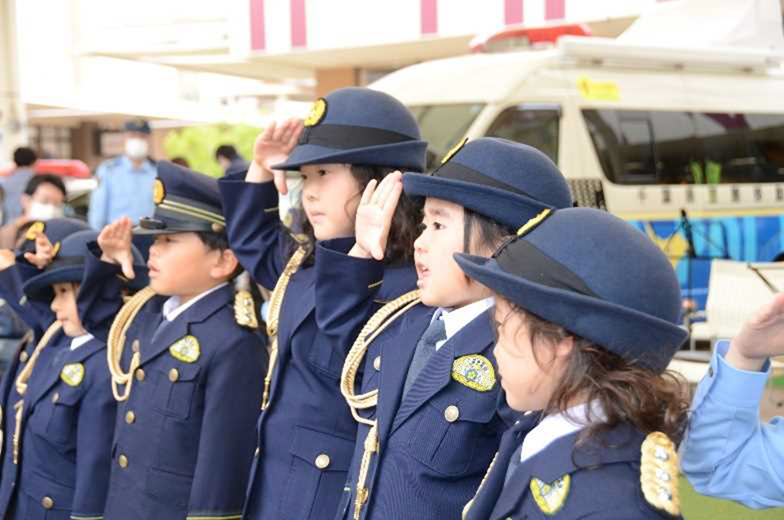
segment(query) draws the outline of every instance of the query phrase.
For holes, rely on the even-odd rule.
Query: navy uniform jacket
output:
[[[415,287],[415,271],[410,267],[357,271],[352,263],[336,267],[326,258],[333,254],[328,248],[317,247],[314,266],[304,266],[292,276],[281,309],[278,331],[278,360],[271,387],[270,404],[258,421],[258,454],[252,466],[244,519],[333,519],[346,479],[356,439],[356,424],[339,390],[339,382],[345,357],[361,325],[379,305],[373,301],[393,299]],[[293,245],[278,216],[278,196],[272,182],[260,184],[242,182],[242,174],[224,177],[219,182],[223,198],[231,247],[244,267],[259,284],[271,289],[288,261]],[[332,327],[326,334],[321,326],[325,314],[342,316],[341,326]],[[355,242],[353,238],[331,241],[336,249],[347,249]],[[340,281],[341,289],[337,292],[330,290],[334,280]]]
[[[642,495],[640,480],[641,445],[646,436],[627,425],[621,425],[575,449],[580,431],[557,439],[543,450],[518,466],[505,487],[504,482],[510,460],[526,435],[538,422],[538,414],[529,414],[504,434],[498,454],[490,472],[469,509],[466,520],[547,519],[561,520],[576,519],[611,520],[670,519],[676,518],[651,506]],[[555,483],[568,474],[570,479],[567,492],[548,497],[549,503],[562,507],[552,515],[542,511],[532,493],[532,478],[547,484]]]
[[[162,318],[162,307],[167,297],[156,296],[144,305],[129,329],[121,365],[127,370],[135,343],[141,352],[141,364],[135,375],[129,399],[119,404],[112,453],[110,488],[105,511],[106,518],[114,520],[136,520],[202,518],[239,518],[255,443],[253,429],[259,409],[266,362],[266,354],[257,335],[236,325],[233,307],[233,290],[229,284],[199,301],[161,329],[158,337],[152,338]],[[116,313],[120,305],[119,266],[100,261],[95,255],[88,255],[85,276],[79,295],[80,310],[86,329]],[[197,338],[200,354],[190,362],[174,358],[177,342],[187,336]]]
[[[3,471],[0,489],[0,516],[13,519],[46,518],[67,520],[72,517],[101,518],[107,494],[110,465],[110,455],[116,408],[111,392],[105,357],[105,344],[93,339],[74,350],[70,349],[70,339],[60,331],[41,352],[30,379],[24,398],[23,433],[18,464],[13,463],[13,435],[16,423],[14,405],[20,398],[14,383],[25,364],[17,357],[2,385],[3,397]],[[64,369],[71,374],[63,376]]]
[[[378,420],[379,452],[373,458],[365,485],[369,492],[369,498],[362,510],[363,518],[428,519],[457,518],[466,502],[473,496],[499,444],[502,433],[507,427],[497,410],[501,388],[497,381],[489,391],[474,390],[452,378],[453,362],[464,356],[481,355],[495,366],[493,354],[494,334],[489,323],[493,309],[483,312],[455,334],[432,355],[404,398],[403,388],[417,343],[431,321],[435,309],[419,304],[397,319],[371,343],[365,357],[361,394],[379,388],[379,404],[365,417]],[[357,441],[350,473],[337,518],[353,519],[358,474],[369,427],[359,423]]]

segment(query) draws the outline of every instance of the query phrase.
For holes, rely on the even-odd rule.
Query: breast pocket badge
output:
[[[474,390],[481,392],[486,392],[493,389],[496,382],[496,378],[494,368],[490,360],[481,355],[468,355],[458,358],[453,362],[452,371],[452,379]]]
[[[83,363],[74,363],[63,366],[60,376],[61,380],[70,386],[75,387],[80,385],[84,378],[85,370]]]

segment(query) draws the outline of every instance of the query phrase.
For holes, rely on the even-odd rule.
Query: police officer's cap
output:
[[[219,189],[216,180],[208,176],[166,161],[158,161],[157,166],[157,178],[154,184],[153,198],[156,206],[153,218],[143,218],[134,230],[135,234],[167,234],[187,232],[209,232],[220,233],[224,231],[226,226]]]
[[[585,338],[625,359],[658,373],[664,370],[687,336],[686,331],[678,325],[681,303],[678,280],[668,259],[656,245],[637,229],[607,212],[588,208],[571,208],[548,213],[533,220],[491,258],[460,254],[455,255],[456,260],[466,274],[523,309],[547,321],[561,326],[575,335]]]
[[[151,128],[147,120],[140,119],[133,120],[125,121],[124,127],[124,131],[127,132],[137,133],[149,135],[151,134]]]

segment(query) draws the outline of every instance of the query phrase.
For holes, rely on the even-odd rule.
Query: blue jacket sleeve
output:
[[[759,416],[759,405],[770,370],[769,363],[763,372],[738,371],[724,360],[730,342],[723,341],[718,344],[707,375],[699,384],[693,403],[689,427],[681,449],[681,463],[683,471],[696,490],[702,494],[733,500],[753,508],[784,507],[784,418],[778,416],[768,423],[761,423]]]
[[[116,414],[116,403],[111,392],[109,372],[106,370],[103,350],[93,356],[97,359],[91,359],[94,379],[80,405],[77,427],[76,478],[72,514],[72,518],[98,518],[102,517],[108,491],[111,462],[111,450]]]
[[[240,518],[251,464],[256,446],[255,426],[259,413],[263,388],[262,383],[266,368],[266,354],[261,340],[254,335],[248,334],[229,348],[231,355],[223,353],[214,359],[207,378],[202,426],[198,450],[197,464],[191,490],[188,512],[188,518]],[[226,431],[234,432],[230,440],[226,438]]]
[[[321,242],[316,246],[315,259],[316,278],[315,285],[315,313],[317,325],[321,333],[333,339],[340,348],[344,355],[348,352],[360,328],[378,306],[373,300],[384,280],[384,266],[382,262],[370,259],[363,259],[350,256],[346,253],[354,243],[353,239],[340,239]]]
[[[78,311],[83,327],[99,341],[106,342],[112,322],[123,304],[122,293],[124,283],[119,276],[121,272],[120,266],[106,262],[100,261],[100,250],[96,244],[90,244],[90,252],[86,257],[85,271],[77,298]]]
[[[91,192],[90,197],[88,216],[88,223],[94,229],[100,231],[108,222],[109,179],[107,163],[102,163],[96,171],[95,176],[98,182],[98,186]]]
[[[14,265],[0,272],[0,296],[25,324],[33,330],[35,338],[40,338],[43,333],[55,319],[48,302],[29,300],[22,289],[26,280],[39,273],[38,269],[19,257]]]
[[[244,181],[244,172],[225,176],[219,181],[230,246],[245,270],[249,272],[255,281],[267,289],[272,290],[296,245],[295,241],[280,219],[278,209],[278,194],[273,182],[261,183],[249,183]]]

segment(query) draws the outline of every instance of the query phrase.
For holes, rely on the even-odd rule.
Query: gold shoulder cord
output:
[[[463,509],[461,518],[464,520],[466,519],[475,499],[479,494],[488,478],[496,462],[498,456],[498,452],[496,452],[487,470],[485,475],[480,483],[474,496],[469,502],[467,502]]]
[[[111,326],[107,342],[107,360],[111,378],[112,390],[115,400],[119,402],[127,400],[130,394],[133,381],[133,375],[140,364],[140,353],[134,351],[128,372],[124,372],[120,364],[126,339],[126,333],[140,310],[156,294],[150,287],[146,287],[136,294],[121,308]],[[126,385],[124,392],[120,394],[119,385]]]
[[[26,392],[28,387],[28,382],[32,374],[34,367],[41,352],[53,337],[62,327],[61,321],[55,321],[49,327],[39,341],[23,369],[20,373],[15,382],[15,386],[18,394],[23,397]],[[24,399],[20,399],[14,406],[15,412],[15,427],[12,440],[13,446],[13,463],[18,464],[21,443]]]
[[[262,399],[261,410],[265,410],[269,406],[270,390],[273,374],[277,363],[278,351],[278,345],[277,336],[280,313],[284,296],[291,277],[299,268],[306,256],[306,249],[300,246],[294,253],[286,265],[277,282],[270,298],[270,302],[269,313],[267,323],[267,333],[270,340],[270,351],[268,369],[264,381],[264,386]]]
[[[354,507],[354,520],[359,520],[361,516],[361,510],[368,498],[369,492],[365,485],[372,456],[378,451],[378,421],[366,419],[359,415],[358,411],[374,407],[378,404],[378,388],[366,393],[358,395],[354,393],[356,377],[361,366],[370,343],[389,325],[411,308],[420,303],[420,291],[416,290],[405,294],[385,305],[375,313],[363,327],[348,354],[342,370],[341,381],[341,392],[349,406],[353,416],[357,422],[370,426],[370,430],[364,442],[364,451],[357,481],[356,496]]]

